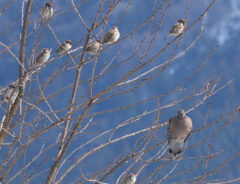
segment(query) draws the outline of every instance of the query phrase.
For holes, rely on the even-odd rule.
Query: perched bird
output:
[[[52,49],[44,48],[42,50],[36,58],[34,62],[37,64],[40,64],[41,65],[47,62],[50,56],[50,54]]]
[[[40,14],[41,18],[41,26],[44,22],[48,22],[52,16],[53,15],[53,11],[52,4],[50,2],[46,2],[48,3],[45,3],[45,5],[41,10]]]
[[[96,41],[91,42],[93,43],[89,43],[89,45],[87,45],[86,49],[84,51],[90,54],[94,55],[98,53],[100,51],[102,44],[100,40],[96,40]]]
[[[118,40],[120,36],[120,33],[117,26],[115,26],[107,32],[104,36],[103,40],[103,44],[112,44]]]
[[[60,55],[65,55],[66,53],[66,51],[70,50],[72,47],[72,42],[69,40],[64,41],[57,49],[56,52]]]
[[[177,36],[183,33],[183,31],[185,28],[185,21],[183,19],[179,19],[178,21],[177,19],[177,23],[173,25],[169,32],[168,36]]]
[[[130,176],[127,176],[125,184],[135,184],[136,180],[136,175],[132,174],[128,175]]]
[[[167,132],[168,140],[168,147],[169,145],[168,151],[168,155],[169,159],[173,160],[177,160],[181,158],[184,144],[188,138],[191,132],[192,128],[192,121],[190,117],[186,116],[185,111],[181,109],[177,111],[177,116],[170,118],[168,122],[168,128]]]
[[[10,104],[13,104],[14,103],[19,92],[19,88],[11,84],[12,85],[10,85],[6,88],[3,90],[2,100],[1,100],[0,105],[1,107],[3,103],[6,102],[10,102]]]

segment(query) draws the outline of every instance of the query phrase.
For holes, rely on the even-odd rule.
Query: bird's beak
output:
[[[49,50],[51,53],[52,49],[52,48],[50,48]]]

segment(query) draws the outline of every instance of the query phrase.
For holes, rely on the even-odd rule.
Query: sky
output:
[[[219,118],[224,111],[224,107],[228,105],[231,110],[239,104],[240,81],[239,72],[240,64],[239,59],[240,7],[240,0],[218,0],[207,14],[204,31],[200,39],[185,55],[179,58],[157,77],[140,88],[133,93],[126,94],[97,105],[88,113],[90,113],[122,106],[166,92],[173,88],[191,74],[217,45],[220,46],[200,72],[195,75],[192,80],[186,83],[184,92],[174,92],[166,98],[160,98],[162,106],[180,98],[186,93],[190,95],[195,86],[200,86],[206,83],[210,76],[222,77],[221,85],[229,81],[234,80],[230,86],[215,95],[195,110],[188,114],[193,120],[194,129],[201,127],[205,122],[209,123]],[[62,12],[71,6],[70,1],[54,0],[53,4],[56,16],[51,19],[50,24],[54,29],[60,41],[71,39],[74,47],[87,33],[74,11],[69,11],[63,15]],[[123,0],[110,17],[106,26],[106,31],[117,23],[121,34],[121,38],[136,26],[140,24],[146,16],[150,14],[153,1],[147,4],[145,0],[133,1],[125,18],[120,20],[128,1]],[[96,125],[88,129],[85,137],[79,136],[74,142],[70,149],[84,142],[93,136],[96,129],[104,131],[117,125],[131,117],[152,109],[156,106],[156,102],[150,101],[142,105],[138,105],[128,110],[122,110],[93,117]],[[240,150],[239,119],[227,126],[209,141],[212,153],[222,151],[221,158],[217,157],[209,162],[209,170],[224,160],[228,159],[234,152]],[[115,158],[120,151],[124,154],[130,151],[137,138],[133,138],[108,147],[86,159],[78,168],[68,175],[64,181],[68,183],[74,181],[75,174],[79,174],[79,167],[86,172],[93,172],[111,162],[108,158]],[[0,41],[9,46],[19,40],[21,31],[21,1],[16,1],[8,10],[0,16]],[[186,1],[175,1],[174,5],[170,7],[162,27],[153,43],[148,55],[153,55],[169,41],[164,39],[170,27],[176,20],[185,16]],[[18,78],[18,64],[10,54],[0,47],[0,86],[5,87]],[[185,152],[186,156],[200,156],[206,154],[209,144],[204,144],[197,147],[190,147],[218,130],[226,122],[222,121],[217,125],[192,135],[187,143],[190,148]],[[130,39],[125,39],[99,56],[99,61],[96,68],[96,73],[101,71],[102,63],[107,62],[121,49],[123,50],[115,62],[120,61],[127,57],[134,49]],[[106,75],[95,84],[94,93],[100,91],[116,80],[134,66],[139,57],[137,56],[132,60]],[[46,94],[50,94],[54,90],[60,89],[67,85],[72,84],[75,77],[75,72],[71,70],[58,77],[55,82],[46,89]],[[92,22],[98,5],[94,0],[90,0],[78,9],[88,26]],[[189,15],[189,26],[209,4],[209,0],[200,1],[192,0],[190,4]],[[117,137],[142,128],[151,123],[156,116],[151,115],[141,119],[136,123],[118,132]],[[159,120],[163,122],[175,115],[178,108],[187,109],[197,99],[193,99],[173,107],[164,109]],[[199,23],[185,34],[177,52],[183,51],[193,40],[199,32],[201,24]],[[62,108],[69,101],[70,89],[49,100],[56,110]],[[66,61],[66,56],[56,62],[50,64],[39,73],[40,80],[45,81],[47,77]],[[48,28],[37,52],[46,47],[51,48],[55,51],[58,45]],[[40,19],[39,12],[45,1],[35,1],[30,16],[30,23]],[[42,28],[40,28],[35,35],[28,38],[27,45],[26,58],[30,55],[36,37],[40,35]],[[127,166],[133,161],[131,160],[116,171],[105,181],[112,184]],[[219,178],[235,178],[239,176],[240,168],[239,167],[227,173],[220,174]],[[170,179],[169,184],[185,177],[197,176],[204,171],[200,168],[193,171],[186,176],[181,176]],[[93,63],[89,63],[83,68],[81,81],[83,81],[89,77]],[[81,101],[81,96],[88,91],[88,85],[80,85],[76,101]],[[144,35],[144,29],[140,29],[133,37],[138,44]],[[172,50],[169,50],[154,62],[163,62],[168,58]],[[194,162],[188,161],[180,163],[176,171],[186,168]],[[100,144],[106,139],[102,138],[89,145],[87,150]],[[50,138],[57,136],[60,130],[53,131],[47,136],[51,142],[55,140]],[[10,48],[15,54],[19,56],[19,45]],[[37,182],[44,183],[44,176],[35,178]],[[39,149],[37,143],[31,147],[34,153]],[[102,32],[98,28],[94,33],[97,38]],[[9,1],[1,0],[0,7],[4,6]],[[158,132],[164,136],[160,139],[165,139],[165,129]],[[164,176],[169,170],[159,173],[159,177]],[[22,179],[17,177],[12,183],[17,183]],[[237,159],[229,165],[233,166],[240,160]],[[43,110],[47,109],[45,104],[39,105]],[[29,27],[28,32],[34,28],[33,22]],[[146,167],[143,174],[153,169]],[[53,157],[56,149],[51,150]],[[28,119],[34,119],[34,113]],[[82,150],[77,154],[81,154],[86,150]],[[65,170],[64,166],[60,174]],[[1,110],[0,116],[4,115]],[[232,92],[232,96],[228,96]],[[35,94],[27,94],[30,96]]]

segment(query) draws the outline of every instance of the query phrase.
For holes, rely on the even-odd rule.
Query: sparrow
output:
[[[120,37],[120,33],[117,26],[115,26],[107,32],[104,36],[103,40],[103,44],[112,44],[116,42],[119,38]]]
[[[44,22],[48,22],[52,16],[53,15],[53,11],[52,4],[50,2],[46,2],[48,3],[45,3],[45,5],[41,10],[40,14],[41,18],[41,26]]]
[[[66,51],[70,50],[72,47],[72,42],[69,40],[64,41],[57,49],[56,52],[60,55],[65,55],[66,53]]]
[[[190,117],[188,117],[183,109],[179,109],[177,113],[177,116],[175,116],[169,119],[168,122],[167,136],[168,140],[168,156],[170,160],[179,160],[181,157],[183,152],[183,148],[186,141],[190,135],[192,128],[192,121]]]
[[[98,53],[100,51],[102,44],[100,40],[95,40],[97,41],[94,41],[88,44],[84,51],[92,55],[94,55]]]
[[[0,105],[1,107],[4,102],[9,102],[10,100],[10,104],[13,104],[14,103],[19,92],[19,88],[11,84],[12,85],[10,85],[6,88],[3,90],[2,100],[1,100]]]
[[[136,180],[136,175],[132,174],[131,173],[128,177],[127,175],[127,178],[125,182],[125,184],[135,184]]]
[[[179,19],[178,21],[177,19],[177,23],[173,25],[169,32],[168,36],[166,37],[171,36],[177,36],[183,33],[183,31],[185,28],[185,21],[183,19]]]
[[[47,62],[50,56],[50,54],[52,49],[44,48],[42,50],[36,58],[34,62],[37,64],[40,64],[41,65]]]

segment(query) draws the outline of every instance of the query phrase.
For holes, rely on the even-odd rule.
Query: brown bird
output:
[[[125,184],[135,184],[137,177],[136,179],[136,175],[132,174],[128,175],[130,176],[127,176]]]
[[[184,144],[188,138],[191,132],[192,128],[192,121],[190,117],[186,116],[185,112],[183,109],[179,109],[178,112],[177,116],[170,118],[168,122],[168,131],[167,129],[168,144],[169,148],[168,149],[168,155],[169,159],[173,160],[177,160],[181,158]]]
[[[47,62],[50,56],[51,50],[53,49],[43,48],[42,50],[36,58],[34,62],[41,65]]]
[[[92,55],[95,55],[96,54],[100,51],[102,44],[100,40],[95,40],[97,41],[94,41],[88,44],[88,45],[84,51]]]
[[[66,51],[70,50],[72,47],[72,42],[69,40],[64,41],[57,49],[56,52],[60,55],[65,55],[66,53]]]
[[[45,3],[45,5],[41,10],[40,14],[41,18],[41,26],[44,22],[48,22],[52,16],[53,15],[53,11],[52,4],[50,2],[46,2],[48,3]]]
[[[120,37],[120,33],[117,26],[114,26],[113,28],[108,31],[105,35],[103,39],[103,44],[112,44],[116,42],[119,38]]]
[[[179,19],[178,21],[177,19],[177,23],[173,25],[169,32],[168,36],[166,37],[171,36],[177,36],[183,33],[183,32],[185,28],[185,21],[183,19]]]
[[[8,102],[12,105],[15,101],[17,96],[18,96],[19,90],[19,88],[11,84],[3,90],[2,100],[0,101],[0,105],[1,107],[4,102]]]

